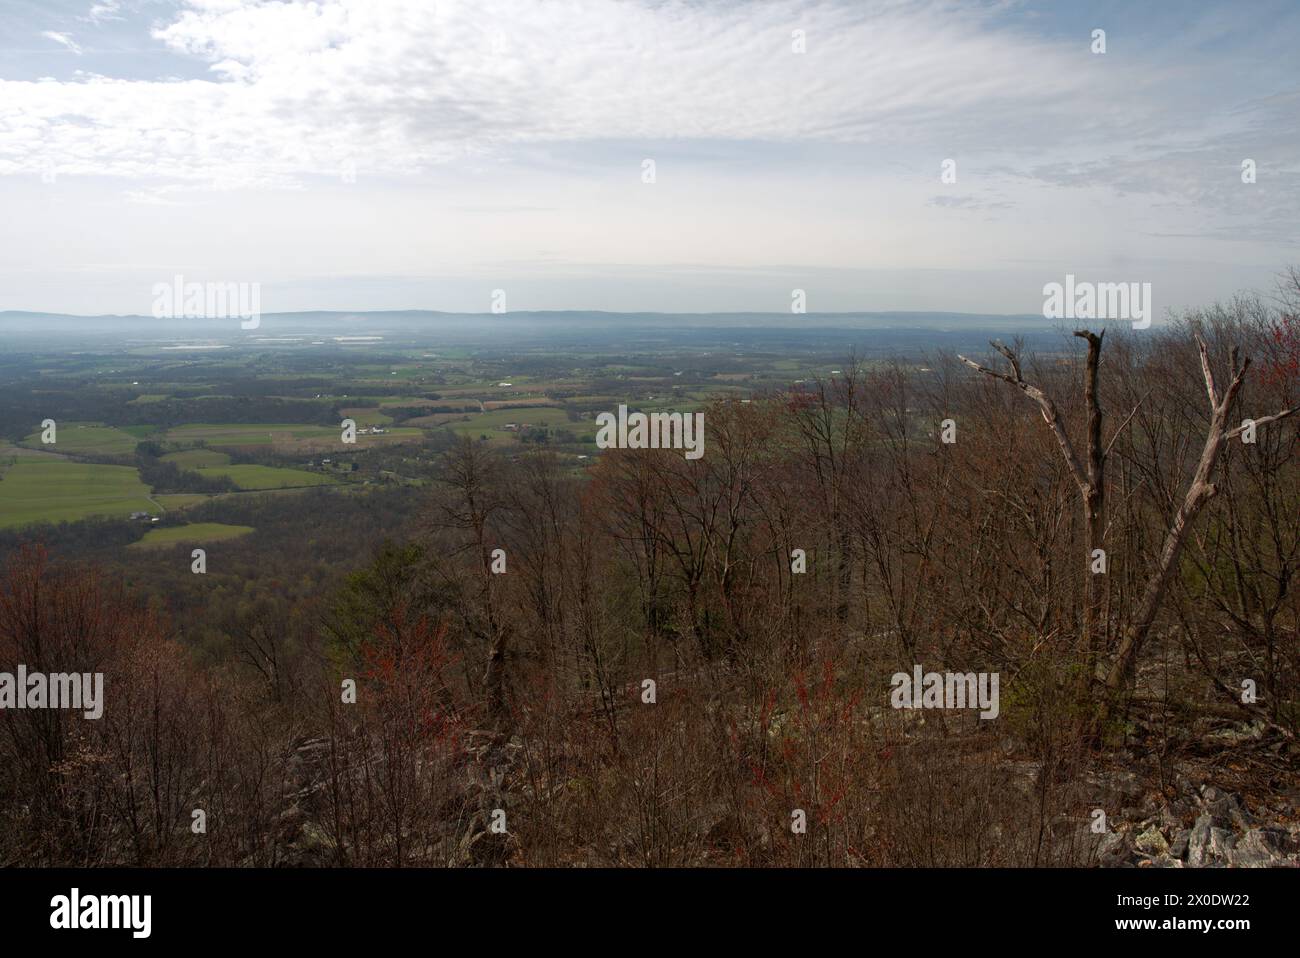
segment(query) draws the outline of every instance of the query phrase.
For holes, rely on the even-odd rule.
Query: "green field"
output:
[[[134,467],[77,463],[67,459],[48,457],[22,457],[6,469],[0,479],[0,527],[10,527],[45,521],[73,521],[91,516],[108,516],[124,518],[137,511],[158,515],[161,510],[149,500],[149,488],[142,483]]]
[[[90,422],[58,422],[55,428],[55,444],[42,444],[40,430],[34,432],[23,440],[24,445],[53,452],[72,454],[114,456],[132,454],[139,440],[126,431]]]
[[[448,422],[446,428],[457,434],[476,438],[484,435],[495,443],[512,442],[517,433],[506,429],[507,422],[512,422],[523,430],[525,422],[533,429],[570,429],[580,442],[585,437],[595,437],[595,422],[590,420],[570,421],[564,410],[549,406],[535,406],[530,408],[508,409],[494,409],[490,412],[475,413],[465,422]]]
[[[343,415],[354,420],[359,428],[378,425],[385,426],[392,422],[392,417],[382,413],[377,408],[367,407],[354,407],[340,410]]]
[[[230,455],[215,450],[203,449],[190,449],[166,454],[162,457],[163,461],[175,463],[180,469],[194,469],[227,465],[230,461]]]
[[[202,440],[211,445],[230,446],[266,445],[305,439],[312,440],[337,440],[341,430],[332,427],[298,424],[200,424],[181,425],[170,429],[167,434],[167,440],[179,442]]]
[[[387,407],[413,407],[442,405],[445,400],[436,400],[415,396],[406,396],[396,397],[386,396],[378,398],[377,404],[380,409]]]
[[[340,427],[297,424],[190,424],[171,428],[166,435],[167,440],[175,442],[193,442],[199,440],[216,447],[278,446],[304,450],[313,448],[343,450],[350,447],[342,442]],[[398,427],[378,436],[358,434],[356,446],[388,441],[418,439],[423,435],[419,429]],[[358,421],[358,429],[365,424]]]
[[[131,544],[128,548],[155,548],[171,546],[182,543],[187,544],[195,543],[202,544],[232,539],[254,532],[254,527],[216,523],[196,523],[183,526],[151,529],[137,542]]]
[[[265,490],[330,484],[335,481],[328,476],[303,470],[255,465],[228,465],[202,468],[195,470],[202,475],[211,478],[228,477],[242,490]]]
[[[212,497],[205,494],[174,493],[176,494],[155,494],[152,498],[168,511],[182,510],[196,504],[208,501]]]

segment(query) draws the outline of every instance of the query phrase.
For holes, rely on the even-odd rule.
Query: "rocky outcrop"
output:
[[[1194,786],[1181,776],[1176,778],[1174,798],[1149,802],[1143,809],[1125,808],[1126,813],[1138,812],[1136,818],[1128,814],[1101,838],[1097,850],[1098,862],[1105,867],[1300,867],[1300,823],[1265,822],[1253,815],[1237,796],[1212,785]]]

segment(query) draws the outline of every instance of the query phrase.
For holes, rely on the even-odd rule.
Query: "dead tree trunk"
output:
[[[1087,481],[1082,489],[1084,513],[1087,526],[1086,563],[1085,578],[1087,594],[1083,622],[1084,665],[1080,678],[1081,701],[1088,697],[1097,667],[1097,656],[1105,644],[1104,604],[1106,592],[1106,577],[1098,568],[1106,569],[1104,542],[1107,521],[1105,475],[1106,451],[1102,445],[1102,425],[1103,417],[1098,390],[1099,363],[1103,336],[1084,330],[1073,334],[1087,340],[1089,345],[1085,378],[1085,400],[1088,412],[1087,451]]]
[[[1096,670],[1097,655],[1104,644],[1099,635],[1105,591],[1104,577],[1093,570],[1099,550],[1104,564],[1104,538],[1106,526],[1105,493],[1105,469],[1107,452],[1102,443],[1103,412],[1101,408],[1098,387],[1100,355],[1104,336],[1082,329],[1073,334],[1088,341],[1084,391],[1088,415],[1086,466],[1081,463],[1053,401],[1045,392],[1024,380],[1018,356],[1013,350],[999,343],[992,346],[1007,359],[1011,373],[1002,373],[982,366],[962,356],[957,357],[971,368],[1009,383],[1020,389],[1039,406],[1043,417],[1053,432],[1071,475],[1079,488],[1083,509],[1087,540],[1083,561],[1087,595],[1085,605],[1080,646],[1083,650],[1079,689],[1081,702],[1088,699]]]
[[[1095,741],[1117,709],[1120,696],[1134,678],[1136,664],[1178,565],[1178,557],[1197,516],[1217,491],[1212,479],[1225,443],[1246,431],[1248,424],[1229,429],[1229,416],[1252,360],[1240,361],[1235,346],[1231,355],[1232,379],[1226,390],[1219,394],[1204,339],[1197,337],[1206,392],[1210,403],[1210,427],[1186,496],[1166,531],[1156,566],[1148,577],[1136,612],[1121,641],[1105,677],[1104,696],[1088,733]],[[1080,462],[1051,397],[1024,380],[1018,355],[1000,343],[992,343],[1010,365],[1011,373],[1001,373],[958,356],[969,367],[1013,385],[1037,403],[1058,444],[1083,499],[1083,510],[1088,532],[1087,602],[1084,611],[1084,691],[1089,695],[1103,643],[1099,637],[1102,603],[1105,597],[1104,581],[1092,572],[1093,560],[1105,536],[1105,466],[1109,447],[1101,447],[1101,404],[1096,392],[1102,337],[1081,329],[1074,334],[1088,341],[1088,359],[1083,398],[1088,408],[1088,451],[1087,469]],[[1252,422],[1255,429],[1293,414],[1295,407]]]
[[[1136,615],[1121,641],[1105,681],[1107,697],[1100,716],[1099,729],[1114,712],[1119,694],[1132,680],[1137,659],[1153,625],[1190,529],[1199,513],[1218,491],[1211,480],[1225,443],[1242,434],[1248,425],[1228,428],[1228,419],[1250,363],[1249,357],[1240,362],[1236,346],[1231,351],[1231,383],[1221,395],[1217,387],[1205,342],[1197,337],[1202,369],[1211,411],[1209,430],[1190,486],[1165,536],[1157,564],[1147,581]],[[1285,418],[1297,410],[1293,408],[1253,421],[1254,428]]]
[[[1158,614],[1191,526],[1207,502],[1217,493],[1211,480],[1225,443],[1245,432],[1247,424],[1229,429],[1228,420],[1251,360],[1240,361],[1236,346],[1231,350],[1231,383],[1221,395],[1217,387],[1205,342],[1197,336],[1202,369],[1211,410],[1211,423],[1191,484],[1165,535],[1157,565],[1148,576],[1136,614],[1124,635],[1104,679],[1104,699],[1090,727],[1090,737],[1097,739],[1116,710],[1121,691],[1131,682],[1138,657]],[[1070,471],[1080,489],[1088,532],[1088,588],[1084,622],[1085,688],[1090,689],[1101,644],[1097,637],[1105,582],[1092,573],[1094,550],[1101,549],[1105,531],[1105,465],[1108,448],[1101,445],[1102,415],[1097,393],[1099,359],[1102,337],[1085,330],[1074,334],[1089,341],[1085,381],[1085,401],[1088,410],[1087,469],[1081,465],[1054,403],[1046,393],[1024,380],[1017,354],[999,343],[992,344],[1009,362],[1011,373],[998,372],[959,356],[970,368],[1015,385],[1038,404],[1045,420],[1054,433]],[[1297,411],[1293,408],[1253,421],[1251,429],[1285,418]]]

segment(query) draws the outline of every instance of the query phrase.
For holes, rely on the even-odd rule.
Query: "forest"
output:
[[[983,353],[941,353],[916,361],[844,358],[835,374],[705,403],[703,457],[668,449],[607,449],[578,472],[543,443],[507,450],[467,433],[437,444],[427,484],[350,497],[319,490],[232,506],[265,537],[230,546],[225,573],[192,574],[188,547],[159,553],[145,579],[113,562],[114,525],[94,549],[64,531],[6,532],[0,587],[0,669],[104,674],[103,718],[56,710],[0,711],[0,862],[23,865],[460,866],[1031,866],[1295,862],[1300,846],[1295,810],[1300,712],[1300,324],[1295,283],[1279,302],[1248,296],[1150,327],[1063,330],[1053,351],[997,340]],[[896,708],[890,676],[918,669],[998,676],[996,718],[967,709]],[[169,488],[188,489],[159,447],[142,444],[136,459]],[[268,421],[329,423],[284,401]],[[242,423],[245,400],[230,398],[221,417]],[[167,423],[187,421],[189,410],[166,408]]]

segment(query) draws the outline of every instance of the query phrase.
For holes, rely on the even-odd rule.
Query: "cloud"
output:
[[[758,5],[580,0],[542,4],[509,0],[290,0],[269,4],[240,0],[192,0],[151,34],[165,50],[207,62],[212,79],[125,80],[101,75],[68,81],[0,81],[0,174],[30,172],[50,153],[67,173],[178,181],[205,188],[298,186],[312,176],[334,176],[346,162],[382,175],[416,174],[459,158],[492,159],[529,145],[708,140],[736,143],[830,143],[934,151],[945,156],[1031,133],[1038,146],[1068,146],[1101,128],[1084,103],[1099,91],[1116,96],[1132,80],[1122,64],[1097,75],[1081,69],[1079,44],[1038,39],[994,20],[995,7],[961,6],[937,0],[811,3],[786,0]],[[793,51],[794,30],[804,31],[807,52]]]
[[[1191,142],[1167,144],[1156,142],[1139,150],[1060,160],[1030,167],[1029,178],[1054,187],[1071,188],[1105,187],[1118,193],[1148,196],[1197,214],[1199,230],[1184,235],[1294,243],[1300,232],[1300,132],[1294,120],[1300,111],[1300,92],[1257,99],[1240,105],[1222,121],[1225,128]],[[1245,182],[1242,165],[1249,159],[1255,166],[1255,182]]]
[[[8,282],[32,297],[85,295],[75,271],[105,249],[166,276],[183,267],[311,284],[436,270],[462,279],[468,306],[486,289],[557,283],[554,305],[690,304],[679,266],[650,278],[635,271],[659,262],[738,270],[698,302],[726,309],[732,292],[770,303],[778,267],[899,270],[951,267],[989,274],[978,308],[1035,309],[1045,272],[1127,269],[1160,280],[1168,303],[1194,303],[1268,276],[1291,257],[1300,233],[1300,102],[1293,59],[1271,54],[1294,30],[1270,21],[1234,18],[1235,46],[1180,12],[1152,24],[1149,10],[1111,17],[1108,55],[1094,56],[1076,19],[1046,8],[1028,17],[1018,2],[925,0],[320,0],[152,2],[125,2],[82,59],[42,40],[54,79],[0,81],[0,202],[15,225],[0,252],[23,270]],[[849,309],[864,286],[845,280],[817,301]],[[931,287],[921,281],[888,305],[934,306]],[[654,188],[639,181],[644,157],[659,163]],[[958,161],[959,184],[941,183],[943,159]],[[1257,183],[1242,183],[1241,161],[1257,162]],[[792,31],[803,30],[806,52],[792,49]],[[123,309],[140,293],[124,280]],[[35,294],[28,273],[50,273]],[[356,285],[358,303],[381,284]]]
[[[80,45],[73,41],[67,33],[63,33],[52,31],[44,31],[39,35],[52,40],[60,44],[75,54],[82,55],[83,51]]]
[[[92,5],[84,19],[93,23],[99,23],[111,20],[125,19],[119,15],[121,8],[121,0],[103,0]]]

